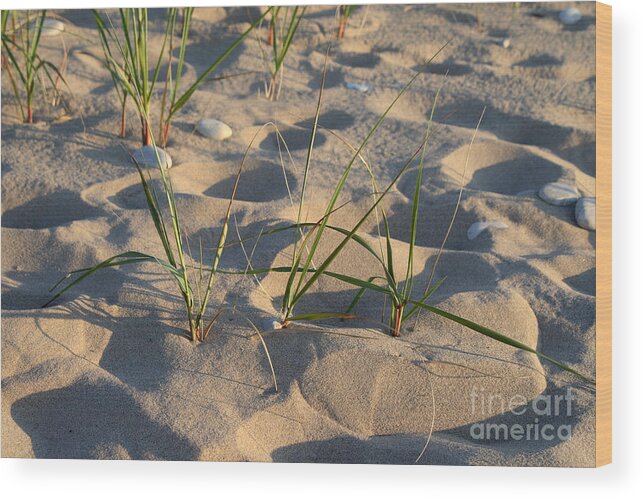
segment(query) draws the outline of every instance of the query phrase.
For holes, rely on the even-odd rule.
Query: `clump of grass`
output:
[[[281,313],[282,326],[287,327],[293,320],[315,320],[333,317],[346,317],[350,314],[335,312],[327,312],[295,314],[295,307],[321,276],[327,275],[355,285],[362,282],[327,270],[344,248],[352,240],[363,240],[356,234],[366,220],[377,210],[380,203],[420,152],[421,148],[417,150],[397,174],[385,190],[379,193],[371,206],[355,226],[350,230],[332,226],[328,223],[332,214],[338,209],[337,203],[352,169],[362,152],[397,101],[408,91],[420,74],[416,73],[397,95],[375,123],[352,156],[339,179],[327,204],[323,217],[316,224],[303,221],[307,191],[307,186],[323,97],[326,73],[324,69],[305,162],[297,216],[297,223],[291,227],[296,227],[292,260],[282,302]],[[345,236],[341,242],[323,261],[318,267],[312,264],[322,238],[328,229],[337,231]],[[446,43],[426,64],[430,63],[447,45]]]
[[[391,109],[406,92],[420,75],[418,72],[403,88],[376,122],[358,148],[354,152],[338,181],[328,202],[323,216],[317,223],[303,221],[307,192],[308,178],[311,166],[316,134],[318,129],[318,121],[322,103],[326,72],[324,67],[322,79],[303,172],[303,177],[297,213],[297,223],[288,228],[296,228],[291,265],[287,271],[289,275],[284,292],[281,309],[281,322],[283,327],[287,327],[294,320],[318,320],[332,317],[345,318],[351,314],[336,312],[318,312],[302,314],[295,314],[295,307],[321,276],[327,275],[356,285],[360,280],[353,281],[351,277],[334,273],[327,269],[351,240],[362,240],[356,233],[366,220],[376,211],[380,203],[403,173],[407,170],[422,148],[417,150],[385,190],[380,193],[372,205],[352,230],[348,230],[332,226],[328,223],[331,216],[338,208],[338,201],[351,171],[362,152]],[[342,241],[318,267],[313,262],[323,236],[328,229],[342,233],[345,237]],[[446,43],[427,63],[431,62],[446,46]],[[282,273],[285,269],[279,269]]]
[[[149,211],[164,253],[164,258],[136,251],[128,251],[113,256],[92,267],[76,270],[70,273],[58,282],[50,291],[59,290],[44,306],[46,307],[67,291],[100,270],[107,268],[143,263],[154,263],[169,274],[177,284],[178,290],[185,304],[190,339],[195,342],[205,340],[214,320],[206,324],[206,313],[217,270],[225,247],[232,207],[241,173],[246,160],[247,150],[240,164],[230,196],[213,259],[209,265],[204,265],[202,248],[198,266],[188,265],[188,249],[177,208],[171,174],[162,164],[150,125],[147,104],[144,96],[134,90],[132,96],[138,112],[143,118],[150,137],[150,143],[155,151],[162,190],[166,203],[166,210],[163,209],[148,166],[136,164]]]
[[[400,337],[404,324],[423,310],[438,315],[499,342],[534,354],[564,370],[573,374],[588,382],[592,381],[576,370],[557,360],[510,337],[467,319],[441,309],[427,303],[433,294],[440,286],[446,277],[431,285],[440,254],[437,256],[423,293],[419,298],[413,296],[414,277],[414,249],[416,240],[422,178],[426,150],[438,96],[438,90],[433,105],[422,148],[414,192],[409,231],[410,235],[406,269],[404,278],[398,282],[393,261],[392,240],[385,211],[381,210],[384,229],[385,249],[380,254],[364,238],[352,237],[355,241],[375,256],[382,269],[382,275],[370,277],[366,280],[358,279],[339,274],[329,274],[338,279],[358,287],[358,291],[345,313],[349,315],[367,290],[371,290],[384,295],[390,305],[388,329],[393,337]],[[472,138],[466,160],[468,162],[469,154],[484,115],[483,110]],[[445,241],[452,225],[453,219],[445,236]]]
[[[154,140],[152,135],[151,143],[156,152],[161,181],[169,213],[165,214],[159,199],[159,195],[152,182],[151,172],[146,165],[136,165],[144,192],[149,212],[153,220],[164,254],[164,258],[136,251],[127,251],[113,256],[92,267],[80,269],[70,272],[50,290],[58,292],[43,306],[48,306],[64,293],[102,269],[142,263],[154,263],[169,274],[177,284],[178,290],[185,304],[189,334],[193,342],[205,340],[213,323],[206,323],[206,313],[215,277],[223,252],[227,236],[232,205],[245,158],[238,171],[220,232],[213,260],[209,266],[204,265],[202,250],[198,266],[188,265],[188,249],[177,210],[170,172],[162,166]]]
[[[215,69],[228,57],[257,25],[266,14],[263,15],[253,23],[188,87],[180,90],[190,26],[194,8],[168,8],[161,48],[157,60],[150,61],[148,38],[148,10],[144,8],[119,9],[118,28],[108,15],[102,15],[94,9],[94,15],[103,52],[105,65],[109,71],[119,100],[121,111],[120,135],[124,137],[126,133],[126,109],[128,99],[140,98],[142,107],[137,106],[141,128],[141,140],[143,145],[149,145],[151,136],[150,117],[153,106],[158,106],[159,114],[158,134],[161,146],[165,147],[168,141],[172,119],[186,104],[199,87],[204,84]],[[162,90],[159,95],[157,86],[161,78],[161,66],[164,59],[168,62]],[[178,59],[174,55],[176,39],[178,39]]]
[[[269,32],[267,40],[267,44],[271,46],[271,60],[267,63],[269,66],[269,81],[265,86],[265,91],[266,97],[270,100],[275,100],[279,98],[283,81],[284,69],[284,61],[287,53],[293,42],[295,36],[305,12],[306,7],[294,6],[273,6],[268,8],[264,15],[270,13],[271,19],[269,26]]]
[[[264,270],[268,272],[286,272],[288,276],[283,295],[281,311],[281,327],[289,327],[293,321],[312,321],[332,318],[351,319],[358,318],[352,310],[367,291],[372,291],[385,296],[390,306],[389,319],[387,329],[395,337],[399,337],[406,322],[422,310],[428,311],[501,343],[532,353],[587,382],[594,382],[576,370],[559,361],[508,336],[427,303],[444,279],[431,286],[435,265],[422,296],[417,297],[413,294],[414,276],[414,252],[420,204],[420,195],[426,150],[439,94],[438,89],[422,143],[384,189],[378,189],[373,175],[373,203],[355,225],[349,229],[328,224],[331,215],[339,209],[338,201],[351,169],[365,147],[394,105],[408,90],[418,77],[418,73],[406,84],[379,118],[353,155],[338,181],[321,219],[313,223],[304,221],[303,217],[308,179],[321,106],[325,76],[324,71],[305,164],[296,224],[266,232],[274,232],[295,228],[295,238],[292,260],[289,268],[276,268]],[[415,184],[410,225],[410,241],[404,278],[398,282],[394,265],[393,246],[386,214],[380,206],[383,199],[418,157],[420,161]],[[295,313],[295,307],[322,276],[330,277],[358,288],[356,295],[346,311],[308,311],[304,313]],[[376,259],[383,272],[380,276],[355,277],[328,270],[349,242],[357,243]],[[380,245],[380,252],[357,233],[369,217],[378,213],[382,215],[384,245]],[[318,253],[320,241],[328,229],[343,235],[341,242],[316,266],[313,261]],[[441,52],[445,45],[425,64],[429,64]],[[472,144],[483,117],[484,110],[472,139]]]
[[[146,120],[146,127],[150,132],[150,144],[155,152],[157,169],[161,180],[162,192],[158,193],[152,181],[151,171],[147,164],[140,165],[134,160],[145,196],[147,207],[154,224],[159,241],[163,249],[164,257],[149,254],[136,251],[127,251],[113,256],[93,266],[72,271],[57,282],[49,292],[57,291],[54,295],[43,307],[47,307],[63,294],[102,269],[127,266],[143,263],[151,263],[156,265],[173,279],[185,306],[189,337],[193,343],[205,341],[214,324],[226,310],[238,315],[238,310],[222,307],[208,319],[208,308],[217,273],[226,244],[233,204],[242,172],[252,143],[246,148],[234,180],[212,261],[208,265],[204,261],[203,246],[199,243],[199,259],[196,265],[190,263],[191,257],[189,242],[183,231],[177,207],[170,170],[165,168],[162,164],[146,111],[144,97],[137,93],[133,93],[133,101],[139,114]],[[278,389],[273,365],[267,346],[260,332],[248,318],[241,314],[249,323],[259,337],[271,369],[275,390]],[[162,206],[160,200],[164,195],[166,203],[165,210]]]
[[[349,18],[357,6],[353,5],[342,5],[338,7],[338,27],[337,36],[339,39],[343,39],[345,34],[346,26],[347,28]]]
[[[33,123],[34,107],[34,100],[36,93],[36,84],[40,83],[45,98],[47,82],[58,96],[58,81],[66,82],[59,69],[50,61],[42,58],[39,54],[39,47],[46,14],[45,10],[35,13],[28,11],[11,11],[3,10],[1,14],[2,40],[2,67],[9,79],[14,96],[17,102],[21,118],[24,123]]]

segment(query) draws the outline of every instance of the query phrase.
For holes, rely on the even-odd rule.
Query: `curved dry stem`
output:
[[[425,444],[421,452],[415,460],[415,464],[417,464],[423,456],[427,449],[429,445],[433,432],[436,415],[435,397],[434,392],[433,383],[431,379],[430,374],[428,378],[429,380],[429,385],[431,393],[432,405],[432,418],[430,430]]]
[[[481,114],[468,148],[464,166],[462,172],[459,192],[455,208],[450,222],[431,270],[424,293],[427,293],[431,286],[441,255],[442,254],[447,240],[453,227],[458,210],[461,202],[464,186],[465,176],[469,161],[472,148],[486,110],[486,105]],[[420,317],[421,311],[418,311],[414,321],[413,329],[416,328]]]
[[[273,363],[267,346],[261,333],[252,321],[244,313],[233,307],[222,307],[212,320],[208,327],[208,331],[223,313],[225,311],[238,315],[247,322],[255,332],[247,338],[251,338],[257,335],[261,342],[269,364],[274,385],[275,392],[278,392],[278,387]]]

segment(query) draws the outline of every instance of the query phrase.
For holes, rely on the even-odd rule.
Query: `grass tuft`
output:
[[[276,100],[279,98],[283,82],[284,70],[284,61],[293,41],[307,7],[295,6],[273,6],[268,8],[264,15],[270,13],[271,17],[268,37],[266,42],[271,47],[270,62],[264,53],[264,59],[268,65],[269,81],[265,86],[265,91],[266,97],[270,100]],[[263,48],[260,43],[261,50],[263,54]]]
[[[62,72],[50,61],[41,57],[39,53],[39,49],[46,13],[46,9],[35,13],[28,11],[12,11],[4,10],[1,12],[2,68],[9,79],[12,91],[17,102],[21,118],[24,123],[33,123],[34,117],[34,101],[36,93],[36,84],[40,82],[43,93],[43,100],[47,101],[46,96],[47,85],[51,87],[56,95],[54,105],[60,98],[60,93],[57,82],[61,81],[66,85]]]
[[[346,26],[347,28],[349,18],[357,6],[353,5],[342,5],[338,7],[337,13],[338,21],[338,27],[337,36],[339,39],[343,39],[345,34]]]
[[[322,218],[314,223],[303,220],[308,182],[322,101],[326,69],[324,68],[306,159],[300,196],[297,223],[286,227],[264,232],[266,234],[294,228],[295,237],[291,267],[254,270],[255,273],[272,272],[284,272],[288,274],[282,301],[281,322],[283,327],[289,327],[293,321],[313,321],[334,318],[358,318],[352,311],[366,292],[371,291],[385,296],[389,307],[387,330],[395,337],[400,336],[407,321],[423,310],[445,318],[496,341],[536,355],[543,359],[589,383],[595,382],[571,367],[508,336],[427,303],[443,282],[445,278],[432,285],[435,265],[423,293],[419,298],[414,293],[414,252],[419,214],[421,186],[428,143],[441,88],[437,90],[423,139],[419,146],[385,189],[379,189],[369,167],[373,182],[373,202],[366,212],[350,230],[329,224],[330,216],[338,209],[337,204],[341,193],[355,162],[391,109],[408,90],[418,77],[419,73],[412,77],[378,119],[358,148],[353,148],[354,154],[337,182]],[[404,277],[399,282],[393,262],[393,244],[385,211],[381,207],[381,202],[419,156],[419,166],[417,172],[409,226],[410,240]],[[296,305],[322,276],[330,277],[358,288],[357,293],[346,311],[308,311],[304,313],[295,313]],[[357,243],[376,259],[382,271],[381,275],[366,277],[355,277],[331,271],[330,267],[349,242]],[[379,214],[382,218],[383,232],[379,239],[385,241],[376,248],[359,235],[359,229],[370,216]],[[340,243],[317,265],[312,264],[326,230],[334,231],[344,236]],[[473,144],[484,115],[483,110],[473,135],[469,152]],[[447,45],[446,43],[426,64],[430,63]],[[445,236],[445,242],[453,223],[453,219]]]
[[[152,108],[158,106],[159,121],[158,125],[160,145],[165,147],[169,138],[172,119],[187,103],[193,95],[205,82],[210,81],[210,76],[217,68],[241,43],[260,22],[266,14],[259,17],[218,57],[197,78],[191,85],[182,89],[182,75],[187,47],[190,27],[194,8],[168,8],[160,52],[155,60],[150,61],[148,37],[149,33],[147,8],[135,9],[119,9],[118,22],[114,23],[108,14],[101,14],[98,10],[93,11],[99,37],[103,51],[105,67],[109,70],[119,101],[121,113],[120,135],[124,137],[126,133],[126,111],[128,99],[134,100],[141,127],[141,140],[143,145],[150,144],[151,129],[150,120]],[[161,66],[164,59],[168,62],[165,77],[160,95],[157,90],[161,80]],[[178,57],[174,56],[176,39],[178,42]]]

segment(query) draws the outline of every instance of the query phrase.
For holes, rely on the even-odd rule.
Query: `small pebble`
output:
[[[196,126],[197,132],[205,137],[221,141],[229,138],[232,134],[231,128],[226,124],[216,119],[210,118],[212,119],[201,119]]]
[[[270,331],[282,329],[283,327],[280,321],[274,318],[266,318],[268,319],[263,319],[261,322],[261,331]]]
[[[64,23],[56,19],[50,18],[46,18],[43,22],[43,27],[41,33],[41,37],[51,37],[60,35],[64,31],[65,27]]]
[[[502,42],[502,46],[506,49],[510,47],[511,45],[511,40],[509,38],[505,38]]]
[[[153,167],[157,167],[158,165],[156,154],[152,145],[146,145],[135,151],[134,150],[133,156],[134,160],[141,166]],[[161,148],[157,148],[158,154],[158,159],[160,159],[160,163],[164,165],[167,169],[172,166],[172,160],[168,153]]]
[[[469,240],[472,240],[479,236],[484,230],[495,229],[505,229],[509,227],[506,224],[500,221],[486,221],[484,222],[476,222],[472,224],[469,228],[467,232],[467,236]]]
[[[568,184],[556,182],[552,183],[545,184],[539,191],[538,194],[541,199],[549,204],[557,206],[567,206],[576,202],[580,196],[578,191],[575,186]]]
[[[347,82],[346,87],[351,90],[355,90],[364,93],[366,93],[372,90],[372,86],[370,84],[364,83],[356,83]]]
[[[577,201],[575,209],[575,215],[576,221],[579,226],[588,230],[595,231],[596,229],[596,198],[582,198]]]
[[[569,8],[559,13],[559,18],[562,23],[566,25],[572,25],[576,23],[581,20],[582,16],[579,10],[575,8]]]

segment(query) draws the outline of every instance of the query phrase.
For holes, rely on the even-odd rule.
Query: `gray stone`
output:
[[[346,82],[346,87],[351,90],[355,90],[363,93],[367,93],[371,91],[372,90],[372,86],[370,84],[366,83],[360,83]]]
[[[549,204],[557,206],[567,206],[576,202],[580,196],[580,195],[576,187],[572,185],[563,183],[556,182],[554,183],[548,183],[541,188],[538,193],[540,198]]]
[[[274,318],[266,318],[261,321],[261,331],[270,331],[282,329],[283,327],[280,321]]]
[[[41,37],[51,37],[60,35],[64,31],[65,27],[64,23],[56,19],[50,18],[46,18],[43,22],[43,27],[41,33]]]
[[[563,24],[568,25],[572,25],[576,23],[581,20],[582,16],[579,10],[575,8],[569,8],[559,13],[559,18]]]
[[[228,125],[216,119],[210,118],[208,119],[203,119],[198,122],[196,129],[198,133],[206,137],[216,140],[224,140],[228,138],[232,135],[232,130]]]
[[[156,168],[159,164],[157,160],[156,154],[152,145],[147,145],[133,152],[133,159],[141,166],[144,166]],[[158,159],[160,159],[160,164],[164,165],[167,169],[172,166],[172,160],[168,153],[166,153],[162,148],[157,148],[158,154]]]
[[[596,198],[582,198],[577,201],[575,209],[575,215],[576,221],[579,226],[588,230],[595,231],[596,229]]]

